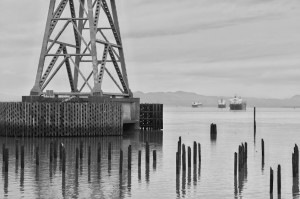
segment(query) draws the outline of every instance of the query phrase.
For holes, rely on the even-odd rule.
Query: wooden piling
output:
[[[183,171],[186,171],[186,153],[185,146],[186,145],[182,144],[182,167]]]
[[[278,165],[277,174],[277,191],[280,196],[281,193],[281,167],[282,166]]]
[[[199,166],[201,163],[201,145],[202,144],[198,143],[198,152]]]
[[[80,144],[80,160],[84,159],[83,158],[83,142],[81,139]]]
[[[108,149],[108,160],[111,161],[111,142],[109,142]]]
[[[273,171],[271,166],[270,168],[270,194],[273,194],[273,179],[274,181],[273,175]]]
[[[238,153],[238,169],[240,173],[242,166],[242,164],[241,161],[242,163],[241,159],[242,155],[241,157],[241,146],[239,146]]]
[[[5,156],[4,154],[5,158],[3,159],[5,159],[4,164],[4,172],[8,173],[9,167],[9,150],[10,149],[6,148],[5,147],[4,152]]]
[[[247,165],[248,152],[247,146],[247,142],[245,142],[245,162]]]
[[[76,158],[75,167],[77,171],[79,167],[79,150],[77,146],[76,148]]]
[[[89,146],[88,149],[88,166],[92,165],[91,164],[91,146]]]
[[[53,146],[53,157],[56,161],[57,157],[57,141],[54,141]]]
[[[254,136],[256,133],[256,107],[254,107]]]
[[[265,140],[261,139],[261,143],[262,157],[262,164],[264,164],[264,141]]]
[[[6,148],[4,142],[2,145],[2,151],[3,163],[5,160],[5,150]]]
[[[181,137],[179,137],[178,145],[177,148],[178,154],[180,158],[181,156]],[[179,163],[180,166],[180,161],[181,163],[180,159],[179,157]]]
[[[37,146],[36,145],[35,150],[36,164],[37,167],[39,164],[39,147]]]
[[[131,162],[132,154],[131,149],[131,145],[129,145],[128,148],[128,170],[131,170]]]
[[[50,160],[50,165],[53,161],[53,143],[51,140],[50,145],[50,152],[49,156]]]
[[[64,144],[60,143],[59,148],[59,154],[60,162],[62,162],[62,157],[63,151],[62,153],[63,148],[62,150],[63,146],[63,145]]]
[[[99,141],[98,145],[97,154],[97,163],[99,164],[101,161],[101,145]]]
[[[237,176],[237,154],[235,151],[234,156],[234,176]]]
[[[179,175],[180,173],[179,160],[180,159],[179,152],[176,152],[176,175]]]
[[[156,150],[153,150],[153,165],[156,166],[156,162],[157,158]]]
[[[139,150],[138,153],[138,166],[140,169],[141,165],[141,150]]]
[[[16,140],[15,145],[15,157],[17,161],[19,158],[19,142],[20,141]]]
[[[294,148],[295,162],[295,175],[299,175],[299,150],[297,145],[296,143]]]
[[[150,143],[146,142],[146,164],[149,164],[150,160],[150,153],[149,144]]]
[[[119,167],[119,173],[122,173],[123,167],[123,152],[124,151],[120,150],[120,154]]]
[[[193,152],[193,164],[196,165],[197,163],[197,145],[196,141],[194,141]]]
[[[188,168],[191,168],[191,147],[188,147]]]
[[[64,145],[62,148],[62,172],[65,173],[66,169],[66,153]]]
[[[24,169],[25,164],[24,163],[24,145],[22,145],[21,148],[21,169]]]

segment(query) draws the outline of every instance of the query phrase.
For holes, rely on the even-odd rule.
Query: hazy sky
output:
[[[300,93],[300,0],[152,0],[116,0],[118,8],[122,38],[125,52],[129,82],[132,91],[154,92],[159,91],[190,91],[205,95],[230,96],[237,94],[242,96],[287,98]],[[44,30],[49,0],[24,0],[20,1],[0,0],[0,70],[0,93],[9,98],[15,96],[28,95],[34,83]]]

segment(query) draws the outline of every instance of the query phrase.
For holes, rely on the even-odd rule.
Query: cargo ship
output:
[[[240,97],[235,96],[234,98],[230,99],[230,110],[246,110],[246,101],[244,100]]]
[[[193,102],[192,105],[193,108],[196,108],[203,105],[202,104],[201,102]]]
[[[220,99],[219,101],[218,99],[218,108],[226,108],[226,101],[224,99]]]

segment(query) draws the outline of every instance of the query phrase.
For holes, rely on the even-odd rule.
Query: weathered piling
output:
[[[241,162],[242,157],[241,159],[242,155],[241,150],[242,152],[241,147],[242,146],[239,146],[238,153],[238,170],[241,171],[242,165],[242,160]]]
[[[39,164],[39,148],[37,145],[35,148],[35,154],[36,162],[36,166],[40,165]]]
[[[19,158],[19,142],[20,141],[16,140],[15,145],[15,157],[17,161]]]
[[[80,144],[80,160],[84,159],[83,158],[83,142],[81,139]]]
[[[88,146],[88,166],[92,165],[91,164],[91,146]]]
[[[141,150],[139,150],[138,153],[138,166],[140,169],[141,165]]]
[[[201,145],[202,144],[198,143],[198,152],[199,166],[201,163]]]
[[[186,145],[182,144],[182,167],[183,171],[186,171],[186,153],[185,146]]]
[[[262,164],[264,164],[264,141],[265,140],[261,139],[261,143],[262,157]]]
[[[156,166],[157,156],[156,150],[153,150],[153,166],[155,167]]]
[[[188,147],[188,168],[191,168],[191,147]]]
[[[178,142],[178,149],[177,149],[179,157],[181,157],[181,143],[182,145],[181,141],[181,137],[180,135]],[[181,163],[181,158],[179,158],[179,167]]]
[[[79,167],[79,151],[78,147],[76,147],[76,150],[75,154],[76,152],[76,156],[75,167],[77,171]]]
[[[299,175],[299,152],[297,144],[295,144],[294,149],[294,153],[292,155],[292,165],[293,177],[297,177],[295,176]]]
[[[50,164],[52,164],[53,160],[53,143],[51,140],[50,145],[50,152],[49,156],[50,160]]]
[[[247,150],[248,146],[247,148],[247,142],[245,142],[245,162],[247,165],[248,152],[248,148]]]
[[[176,152],[176,175],[179,175],[180,173],[179,160],[180,159],[179,152]]]
[[[21,148],[21,169],[24,169],[25,164],[24,161],[24,145],[22,145]]]
[[[237,157],[238,155],[238,170],[239,172],[244,168],[247,163],[247,143],[245,142],[246,143],[241,143],[243,144],[239,145],[238,152]]]
[[[145,155],[146,160],[146,164],[149,164],[150,160],[150,153],[149,144],[150,143],[146,142],[146,157]]]
[[[128,148],[128,170],[131,170],[131,164],[132,154],[131,149],[131,145],[129,145]]]
[[[5,159],[5,150],[6,148],[4,142],[2,145],[2,154],[3,160],[2,160],[4,163]]]
[[[282,166],[278,165],[277,174],[277,190],[278,194],[281,194],[281,167]]]
[[[234,156],[234,176],[237,176],[237,154],[235,151]]]
[[[54,141],[53,146],[53,157],[55,161],[57,158],[57,141]]]
[[[124,151],[120,150],[120,154],[119,167],[119,173],[122,173],[123,167],[123,152]]]
[[[63,151],[62,153],[63,148],[62,150],[63,146],[63,145],[64,144],[60,143],[59,148],[59,158],[61,163],[62,161],[62,157]]]
[[[65,146],[63,146],[62,149],[62,172],[65,173],[66,169],[66,155]]]
[[[254,107],[254,137],[256,133],[256,107]]]
[[[273,170],[271,166],[270,168],[270,194],[273,194],[273,181],[274,179],[273,174]]]
[[[7,173],[9,169],[9,150],[10,149],[6,148],[4,150],[4,172],[6,172]]]
[[[111,161],[111,153],[112,151],[111,146],[111,142],[109,142],[108,147],[108,160]]]
[[[193,164],[196,165],[197,163],[197,145],[196,141],[194,141],[193,152]]]
[[[210,132],[211,138],[212,140],[216,140],[217,136],[217,125],[213,123],[212,123],[210,127]]]
[[[97,154],[97,163],[99,164],[101,161],[101,145],[99,141],[98,145]]]

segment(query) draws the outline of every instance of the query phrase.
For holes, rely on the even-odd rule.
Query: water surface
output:
[[[0,198],[11,198],[161,198],[259,198],[263,199],[270,198],[269,189],[269,170],[271,166],[274,171],[274,191],[273,198],[277,197],[276,185],[277,165],[281,164],[282,180],[282,191],[281,198],[298,198],[297,179],[292,179],[292,155],[294,144],[300,144],[300,109],[285,109],[257,108],[257,133],[254,139],[253,126],[253,108],[244,111],[233,112],[226,109],[208,108],[168,107],[164,109],[164,132],[130,132],[122,137],[68,138],[32,138],[18,139],[20,144],[25,145],[25,170],[20,170],[20,160],[16,163],[15,156],[15,138],[1,138],[0,145],[4,143],[9,149],[9,170],[7,174],[2,171],[0,187]],[[202,159],[201,166],[197,165],[176,177],[175,161],[177,148],[177,142],[180,135],[184,144],[191,147],[194,141],[201,143]],[[246,171],[235,179],[233,170],[234,154],[242,142],[248,142],[248,162]],[[65,176],[62,174],[59,156],[50,167],[49,162],[49,149],[51,140],[64,143],[67,155]],[[84,145],[84,157],[77,172],[75,168],[75,150],[80,144],[81,140]],[[130,173],[127,168],[127,146],[132,144],[132,169]],[[217,140],[210,140],[210,123],[216,123],[218,131]],[[145,141],[150,143],[151,159],[149,165],[145,165]],[[124,150],[123,173],[119,174],[119,157],[120,149]],[[40,156],[40,164],[38,168],[35,164],[35,146],[39,146]],[[265,144],[265,160],[263,166],[261,159],[261,141],[263,137]],[[89,168],[87,162],[87,149],[89,145],[92,150],[92,162]],[[97,164],[97,144],[101,143],[101,164]],[[108,161],[107,151],[109,142],[112,142],[112,161]],[[140,171],[138,167],[138,150],[142,150],[142,165]],[[153,149],[157,151],[157,160],[156,165],[153,164],[152,153]]]

